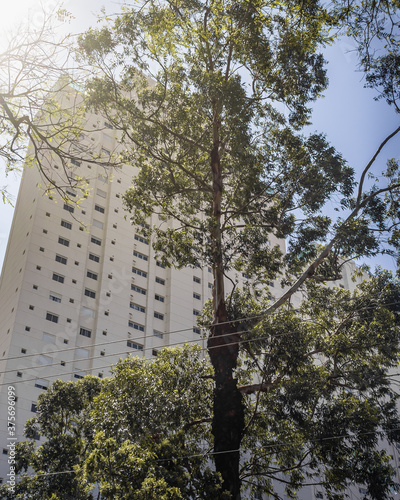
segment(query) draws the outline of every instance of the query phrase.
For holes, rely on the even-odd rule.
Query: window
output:
[[[58,243],[67,247],[69,247],[70,241],[64,238],[60,237],[58,239]]]
[[[138,241],[147,245],[149,244],[147,240],[144,238],[136,234],[135,233],[134,239]]]
[[[199,284],[201,283],[201,279],[195,276],[193,276],[193,280],[194,282]]]
[[[45,229],[43,229],[43,233],[46,234],[49,232]],[[25,251],[24,250],[24,252],[25,252]]]
[[[81,164],[81,162],[75,159],[71,159],[71,164],[79,167]]]
[[[196,327],[193,327],[193,332],[200,335],[201,333],[201,332],[200,328]]]
[[[105,213],[105,208],[99,205],[95,204],[95,210],[103,214]]]
[[[42,336],[42,341],[46,343],[48,343],[55,344],[56,340],[56,337],[54,335],[47,333],[44,332]]]
[[[157,284],[158,283],[162,285],[165,285],[165,280],[161,278],[157,277],[156,278],[155,280]]]
[[[50,217],[51,214],[48,212],[47,211],[45,215],[48,217]]]
[[[157,261],[156,264],[158,267],[165,269],[166,266],[164,265],[159,261]]]
[[[97,227],[98,228],[103,229],[103,223],[99,221],[94,219],[93,222],[93,226]]]
[[[102,356],[105,356],[105,351],[104,350],[100,352],[101,357]]]
[[[20,377],[21,379],[22,375],[22,372],[18,371],[17,373],[17,377]]]
[[[139,344],[133,342],[129,340],[127,342],[127,346],[134,349],[138,350],[143,351],[143,346]]]
[[[89,259],[93,261],[98,263],[100,261],[100,257],[94,254],[90,253],[89,254]]]
[[[81,348],[77,348],[76,351],[77,357],[81,358],[85,358],[85,359],[89,358],[89,350],[87,349]]]
[[[41,365],[51,365],[52,363],[52,358],[49,356],[45,356],[47,355],[40,354],[38,357],[38,364]]]
[[[144,332],[144,326],[136,323],[129,320],[128,323],[128,325],[129,327],[139,331]]]
[[[83,379],[84,377],[85,376],[77,373],[75,373],[74,376],[74,378],[79,379]]]
[[[159,301],[160,302],[164,302],[165,298],[164,300],[164,297],[157,294],[155,294],[155,300]]]
[[[104,122],[104,126],[109,129],[113,129],[113,126],[107,122]]]
[[[91,238],[91,242],[95,244],[100,246],[101,244],[101,240],[97,238],[92,236]]]
[[[38,249],[42,252],[44,252],[44,249],[45,248],[41,247]]]
[[[36,413],[37,411],[37,405],[36,403],[32,403],[31,406],[31,412],[32,412]]]
[[[139,305],[131,302],[130,304],[130,308],[134,309],[140,312],[145,313],[145,307]]]
[[[208,287],[209,289],[213,289],[213,284],[212,283],[208,283]]]
[[[97,189],[96,192],[97,195],[103,198],[106,198],[107,194],[106,192],[100,189]]]
[[[66,265],[67,263],[67,258],[62,256],[58,254],[56,254],[55,258],[56,262],[62,263],[62,264]]]
[[[95,311],[93,309],[83,306],[82,305],[81,311],[81,315],[86,317],[90,317],[94,318],[95,316]]]
[[[161,339],[163,338],[163,333],[160,332],[156,330],[153,330],[153,335]]]
[[[162,314],[158,312],[154,312],[154,317],[161,320],[164,320],[164,314]]]
[[[32,329],[28,326],[26,326],[25,329],[25,331],[29,331],[28,332]]]
[[[51,322],[58,323],[59,316],[49,312],[47,312],[46,315],[46,320],[50,321]]]
[[[21,348],[21,352],[22,354],[26,354],[27,350],[25,348]]]
[[[90,338],[91,336],[91,330],[81,327],[80,330],[80,335]]]
[[[147,272],[141,270],[136,268],[132,267],[132,273],[137,274],[135,275],[141,276],[145,278],[147,277]]]
[[[29,305],[29,310],[34,310],[34,306],[33,305]]]
[[[65,202],[63,208],[71,213],[74,213],[74,207],[71,206],[66,203]]]
[[[318,491],[315,495],[316,498],[319,499],[323,499],[323,493],[319,492]]]
[[[152,349],[152,355],[154,356],[158,356],[158,351],[156,349]]]
[[[33,285],[33,289],[36,290],[38,289],[38,286],[37,285]]]
[[[201,295],[197,293],[193,292],[193,298],[198,299],[196,300],[200,300],[201,299]]]
[[[54,292],[50,291],[49,298],[51,300],[55,302],[61,303],[61,300],[62,296]]]
[[[34,386],[37,388],[47,390],[48,386],[49,386],[49,382],[47,380],[41,379],[36,379]]]
[[[193,309],[193,315],[198,316],[200,315],[200,311]]]
[[[92,279],[97,280],[98,278],[98,274],[93,272],[89,270],[87,272],[87,277]]]
[[[133,252],[133,254],[134,256],[142,260],[147,261],[148,259],[149,258],[145,255],[141,253],[136,251],[135,249]]]
[[[87,289],[86,288],[84,293],[86,297],[87,296],[91,298],[95,299],[96,295],[96,293],[94,291]]]
[[[61,220],[61,226],[70,230],[72,229],[72,225],[71,223],[64,220]]]
[[[136,292],[141,294],[146,295],[146,290],[133,284],[131,284],[131,290],[135,291]]]

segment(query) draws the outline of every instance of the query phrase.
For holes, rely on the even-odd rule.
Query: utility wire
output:
[[[0,362],[6,361],[10,361],[32,357],[42,354],[49,354],[62,353],[70,351],[74,351],[79,348],[92,348],[105,346],[127,341],[129,340],[136,341],[145,340],[153,337],[154,336],[145,335],[138,337],[128,337],[121,339],[92,344],[54,350],[43,353],[38,352],[34,353],[8,357],[2,358]],[[217,324],[218,326],[228,324],[247,321],[262,318],[264,315],[256,315],[242,318]],[[353,312],[357,312],[361,310],[375,309],[378,307],[386,307],[392,305],[399,305],[400,301],[388,303],[365,306]],[[187,340],[183,342],[170,343],[166,346],[157,346],[158,348],[162,348],[190,343],[197,343],[207,339],[203,337],[198,339]],[[220,339],[234,335],[239,335],[252,332],[255,330],[255,326],[251,329],[238,331],[217,336]],[[183,329],[175,330],[168,332],[160,332],[164,335],[169,335],[179,333],[192,331],[192,327]],[[7,373],[15,371],[17,369],[12,369],[1,372],[0,373]],[[286,333],[272,336],[275,338],[289,334]],[[313,322],[312,318],[302,321],[307,322]],[[267,337],[254,339],[256,341],[266,339]],[[82,358],[82,360],[75,360],[77,361],[81,361],[85,359],[95,359],[96,357],[90,358]],[[216,346],[212,348],[224,347],[226,345],[232,345],[230,344],[224,344],[224,346]],[[37,365],[37,367],[42,366],[54,366],[54,364],[50,365]],[[142,349],[145,351],[157,347],[155,347]],[[298,311],[301,309],[292,309],[290,311]],[[281,313],[281,311],[274,311],[275,314]],[[204,331],[206,328],[200,328]],[[112,355],[118,355],[118,353]]]

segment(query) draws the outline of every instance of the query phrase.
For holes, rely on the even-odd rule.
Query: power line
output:
[[[137,341],[145,340],[149,338],[153,338],[153,336],[144,335],[139,337],[129,337],[122,339],[97,343],[86,346],[78,346],[54,350],[44,353],[39,352],[9,357],[2,358],[0,362],[6,361],[10,361],[32,357],[40,355],[62,353],[75,350],[81,348],[92,348],[105,346],[128,341],[128,340]],[[230,321],[218,323],[216,326],[240,322],[244,322],[262,318],[264,315],[254,315]],[[200,339],[187,340],[183,342],[170,343],[166,346],[158,346],[157,348],[162,348],[167,347],[191,343],[197,343],[207,339],[204,337]],[[375,309],[378,307],[384,307],[392,305],[399,305],[400,301],[393,302],[368,306],[356,310],[355,312],[362,310]],[[254,331],[255,327],[250,329],[219,335],[218,338],[220,339],[234,335],[241,335],[245,333],[249,333]],[[163,335],[169,335],[177,333],[187,332],[191,331],[193,327],[183,329],[175,330],[168,332],[162,332]],[[80,360],[74,360],[72,361],[80,362],[86,359],[95,359],[101,356],[95,356],[90,358],[83,358]],[[35,367],[28,367],[28,369],[36,368],[42,366],[54,366],[59,363],[55,363],[50,365],[38,365]],[[18,370],[14,369],[10,369],[0,373],[9,373]],[[126,350],[122,353],[108,354],[106,356],[118,355],[126,353]],[[304,322],[313,322],[312,318],[301,320]],[[233,344],[225,344],[222,346],[216,346],[211,348],[225,347]],[[267,337],[254,339],[254,341],[263,340],[270,337]],[[288,333],[273,336],[275,339]],[[297,312],[301,310],[292,308],[290,311]],[[142,349],[145,351],[156,348],[156,347]],[[281,311],[274,311],[275,314],[281,313]],[[64,362],[69,363],[73,360]],[[201,350],[207,350],[203,348]],[[205,328],[200,329],[205,330]]]

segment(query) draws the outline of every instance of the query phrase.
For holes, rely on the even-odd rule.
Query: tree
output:
[[[338,17],[314,0],[303,3],[250,1],[161,2],[150,0],[134,8],[127,8],[113,20],[96,30],[90,29],[80,40],[81,55],[99,72],[86,86],[87,105],[105,115],[115,128],[121,130],[126,144],[125,161],[140,168],[133,187],[124,197],[134,223],[142,225],[151,213],[158,213],[165,223],[142,231],[146,237],[152,237],[165,265],[209,265],[214,277],[212,315],[208,347],[215,380],[212,427],[216,469],[222,476],[224,486],[234,499],[240,498],[240,452],[247,429],[242,391],[238,385],[238,363],[257,363],[262,381],[266,367],[245,347],[243,331],[256,331],[265,323],[257,319],[240,323],[236,310],[249,317],[251,288],[263,286],[279,278],[287,288],[281,297],[265,306],[262,316],[274,318],[295,293],[307,286],[307,282],[337,278],[342,263],[353,256],[371,256],[381,252],[380,235],[388,232],[392,248],[398,248],[398,164],[391,160],[382,178],[373,183],[368,181],[374,163],[384,144],[399,132],[399,127],[380,146],[356,184],[353,171],[321,134],[302,135],[301,130],[309,121],[311,103],[321,94],[327,83],[320,47],[332,41],[331,28],[338,25]],[[339,199],[340,217],[334,218],[323,212],[324,203],[334,198]],[[243,273],[250,278],[244,291],[239,292],[231,271]],[[288,240],[288,252],[283,256],[279,245],[267,245],[275,238]],[[268,387],[261,383],[251,389],[259,400]],[[321,454],[322,463],[329,462],[328,456]]]
[[[130,498],[139,500],[160,499],[165,500],[195,498],[202,499],[215,498],[221,488],[220,479],[210,468],[207,462],[207,451],[210,439],[208,427],[210,419],[212,398],[211,367],[200,355],[200,348],[186,347],[163,350],[157,358],[151,362],[133,357],[120,361],[114,369],[114,376],[106,379],[88,376],[74,383],[57,381],[39,398],[36,416],[26,423],[25,435],[31,440],[17,444],[17,472],[20,478],[13,493],[7,492],[7,485],[0,488],[1,498],[64,499],[84,500],[93,498],[93,487],[97,485],[101,499],[123,499]],[[35,448],[33,438],[37,433],[46,438],[44,443]],[[36,473],[24,474],[30,465]]]
[[[377,447],[377,439],[385,436],[392,442],[400,442],[400,422],[396,407],[398,396],[393,389],[390,371],[398,366],[400,339],[400,283],[383,270],[353,291],[327,287],[322,283],[309,283],[308,300],[302,302],[299,309],[282,308],[272,316],[262,314],[268,299],[260,302],[253,300],[251,313],[261,318],[255,329],[248,330],[241,318],[242,344],[247,357],[236,373],[243,398],[246,425],[241,445],[243,452],[239,473],[248,497],[252,493],[266,493],[278,498],[274,483],[285,480],[287,495],[294,496],[298,487],[308,483],[324,486],[330,498],[338,498],[348,483],[358,482],[366,485],[371,498],[383,498],[394,485],[391,458]],[[230,498],[222,493],[220,477],[210,469],[209,457],[213,456],[211,429],[213,396],[212,367],[196,345],[164,350],[152,361],[131,357],[117,363],[112,377],[103,380],[90,376],[76,382],[56,381],[39,399],[36,417],[28,421],[25,432],[30,441],[17,444],[16,456],[19,478],[15,493],[7,493],[7,486],[0,487],[1,498],[90,499],[97,485],[98,499],[201,499]],[[242,308],[227,311],[235,318],[249,312],[249,301],[242,301]],[[48,440],[35,448],[33,438],[37,433]],[[255,398],[253,374],[259,377],[259,390]],[[35,472],[23,475],[30,465]]]
[[[69,199],[65,188],[73,186],[84,192],[87,184],[72,167],[82,161],[99,164],[109,168],[119,164],[115,159],[100,157],[94,143],[86,148],[81,141],[82,135],[88,136],[94,131],[85,129],[84,109],[81,96],[75,90],[81,87],[90,70],[82,65],[78,66],[71,56],[73,44],[73,37],[68,35],[61,37],[56,35],[57,27],[55,21],[68,20],[70,14],[63,9],[50,15],[44,14],[43,24],[37,28],[28,21],[27,26],[20,26],[18,32],[10,36],[7,47],[0,53],[0,133],[2,137],[2,143],[0,147],[0,158],[5,164],[6,174],[20,170],[22,166],[38,168],[43,180],[43,188],[49,193],[56,189],[63,197]],[[6,187],[2,187],[1,192],[4,201],[10,201]]]

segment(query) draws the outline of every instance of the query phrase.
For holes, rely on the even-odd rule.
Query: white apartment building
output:
[[[36,167],[25,169],[16,205],[14,217],[0,281],[0,450],[0,478],[5,478],[8,470],[7,458],[7,387],[15,387],[16,438],[22,439],[25,421],[34,415],[38,395],[56,379],[75,380],[87,374],[103,377],[109,375],[111,367],[121,358],[136,355],[152,358],[163,347],[193,341],[206,346],[195,319],[212,293],[212,275],[209,268],[187,268],[180,270],[164,268],[156,258],[152,247],[132,226],[122,204],[122,195],[131,184],[136,169],[128,167],[107,172],[103,167],[81,161],[71,165],[71,173],[89,179],[90,195],[76,206],[64,202],[57,193],[49,197],[44,194],[43,182]],[[94,131],[80,139],[89,147],[97,148],[99,154],[107,155],[118,148],[115,134],[107,122],[92,114],[86,128]],[[55,161],[51,166],[54,177],[59,174]],[[68,188],[68,195],[73,199],[78,193]],[[161,224],[157,215],[148,224]]]

